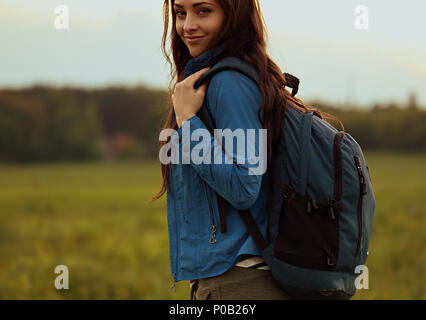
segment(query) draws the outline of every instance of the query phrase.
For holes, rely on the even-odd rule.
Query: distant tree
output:
[[[15,161],[19,162],[40,161],[67,161],[86,160],[103,158],[108,159],[158,159],[159,145],[159,134],[168,111],[172,106],[166,91],[149,89],[141,86],[133,88],[119,87],[112,87],[100,89],[56,88],[34,86],[29,88],[13,90],[0,90],[0,161]],[[349,108],[322,101],[313,101],[307,106],[334,115],[343,123],[345,130],[355,138],[364,150],[382,150],[406,152],[426,152],[426,111],[418,106],[416,93],[411,93],[407,105],[401,106],[391,102],[386,105],[376,104],[369,109]],[[341,129],[337,121],[327,121],[337,129]]]

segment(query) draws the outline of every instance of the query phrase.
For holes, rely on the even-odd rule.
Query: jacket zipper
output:
[[[176,282],[177,284],[176,279],[176,273],[174,273],[173,276],[173,282],[171,286],[171,290],[174,292],[176,292]]]
[[[358,201],[358,208],[357,212],[358,218],[358,241],[356,250],[355,255],[356,256],[358,255],[361,249],[362,235],[362,210],[363,198],[366,193],[366,185],[365,178],[363,173],[360,159],[358,156],[354,156],[354,158],[359,177],[360,181],[360,193]]]
[[[175,228],[175,270],[173,270],[173,282],[171,288],[175,293],[176,291],[176,275],[178,267],[177,265],[178,261],[177,256],[178,258],[178,230],[177,225],[176,212],[175,215],[175,224],[174,222]]]
[[[203,180],[204,184],[206,193],[208,201],[209,208],[211,219],[211,226],[212,232],[211,237],[209,242],[210,244],[214,244],[217,242],[216,237],[217,225],[216,227],[214,216],[213,208],[210,195],[209,192],[207,183],[204,181]]]
[[[174,215],[175,221],[174,220],[175,236],[175,268],[173,271],[172,278],[173,276],[173,282],[171,288],[175,293],[176,291],[176,282],[177,284],[176,278],[178,267],[178,237],[179,239],[178,233],[177,220],[177,216],[176,211],[174,211]]]

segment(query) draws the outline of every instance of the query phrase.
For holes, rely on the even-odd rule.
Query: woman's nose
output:
[[[185,33],[189,33],[197,30],[198,29],[198,25],[196,19],[190,15],[187,15],[187,17],[184,24],[184,31]]]

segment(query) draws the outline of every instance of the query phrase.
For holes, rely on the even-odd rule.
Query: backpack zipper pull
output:
[[[306,211],[308,214],[312,213],[312,205],[311,200],[309,197],[307,200],[307,204]]]
[[[313,210],[317,211],[319,208],[316,202],[314,201],[316,200],[311,199],[311,203],[312,203]]]
[[[217,242],[216,239],[216,232],[217,228],[216,225],[212,225],[212,233],[211,238],[209,242],[211,244],[215,244]]]

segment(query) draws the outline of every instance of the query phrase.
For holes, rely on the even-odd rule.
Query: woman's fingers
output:
[[[185,82],[187,82],[187,84],[193,88],[196,82],[206,73],[211,69],[209,68],[205,68],[193,74],[186,79]]]
[[[171,96],[176,116],[176,118],[181,120],[182,122],[188,119],[197,114],[201,107],[202,107],[205,96],[207,89],[207,83],[202,84],[196,91],[194,88],[195,83],[211,68],[206,68],[199,71],[188,77],[184,80],[176,84]]]

